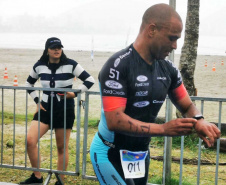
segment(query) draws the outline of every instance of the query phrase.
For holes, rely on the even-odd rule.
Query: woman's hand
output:
[[[46,111],[46,110],[42,105],[40,102],[40,110]],[[38,112],[39,108],[39,104],[37,104],[37,107],[35,112],[34,115]]]
[[[74,92],[66,92],[66,98],[75,98],[75,96]]]
[[[74,92],[66,92],[66,98],[68,99],[75,98],[75,96]],[[64,93],[56,93],[61,97],[59,98],[64,99]]]

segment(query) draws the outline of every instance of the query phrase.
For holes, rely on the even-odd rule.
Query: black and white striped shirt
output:
[[[34,85],[39,78],[43,88],[72,88],[74,79],[75,77],[78,78],[83,81],[83,84],[77,89],[80,89],[82,93],[86,91],[92,87],[94,83],[95,82],[93,77],[88,74],[82,67],[82,66],[75,61],[71,59],[67,59],[67,61],[65,62],[61,62],[58,64],[48,64],[39,60],[33,67],[33,68],[27,80],[26,85],[28,87],[34,87]],[[42,105],[46,108],[48,107],[48,103],[50,98],[50,91],[43,91],[42,100]],[[39,101],[36,91],[30,90],[28,92],[35,102],[38,103]],[[67,104],[73,104],[74,106],[74,99],[67,99]],[[60,96],[55,93],[55,96],[59,102],[61,101]]]

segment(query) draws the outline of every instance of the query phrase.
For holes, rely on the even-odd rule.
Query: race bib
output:
[[[120,150],[120,152],[121,162],[125,178],[140,178],[145,176],[145,159],[147,155],[148,151],[133,152],[126,150]]]

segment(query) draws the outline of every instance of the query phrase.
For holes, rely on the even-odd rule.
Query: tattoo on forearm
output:
[[[149,133],[150,129],[150,125],[146,126],[140,126],[142,131],[142,132]]]
[[[147,125],[141,125],[140,127],[142,132],[145,133],[149,133],[150,129],[150,125],[145,126]],[[127,122],[130,124],[130,130],[135,130],[133,131],[138,132],[138,125],[136,125],[130,121]]]
[[[135,124],[129,120],[128,121],[128,122],[130,126],[130,130],[134,132],[138,132],[140,126],[140,128],[141,132],[145,133],[149,133],[150,129],[150,125],[143,125],[139,126],[138,124]],[[116,112],[116,116],[120,116],[120,113],[118,112]],[[121,122],[119,119],[117,122],[118,125],[122,123]]]
[[[138,130],[138,125],[135,125],[130,121],[127,122],[130,124],[130,130],[133,130],[133,128],[136,133]]]

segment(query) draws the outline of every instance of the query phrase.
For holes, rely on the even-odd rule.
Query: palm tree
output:
[[[194,73],[196,65],[197,52],[199,33],[199,14],[200,0],[188,0],[187,11],[186,23],[185,28],[185,35],[184,44],[182,48],[181,53],[179,67],[183,80],[183,82],[190,96],[195,96],[198,94],[197,93],[194,82]]]

